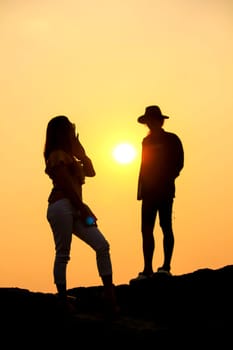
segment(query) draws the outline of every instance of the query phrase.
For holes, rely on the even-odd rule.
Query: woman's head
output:
[[[67,117],[62,115],[60,115],[55,117],[50,120],[47,126],[46,134],[46,138],[44,150],[44,155],[45,159],[47,159],[51,151],[58,149],[61,149],[69,153],[72,153],[72,148],[73,140],[75,136],[75,125],[71,123]]]

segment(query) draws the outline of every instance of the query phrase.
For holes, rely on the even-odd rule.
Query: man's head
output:
[[[153,121],[159,121],[163,123],[164,121],[164,119],[168,119],[169,117],[162,114],[160,109],[158,106],[154,105],[146,107],[144,115],[138,117],[137,121],[142,124],[147,124],[147,126],[149,121],[149,124],[153,123]]]

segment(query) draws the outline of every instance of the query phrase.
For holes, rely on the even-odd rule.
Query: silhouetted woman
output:
[[[104,287],[105,297],[108,303],[114,310],[115,302],[114,286],[112,279],[112,267],[110,255],[110,247],[108,242],[97,226],[97,219],[90,209],[82,200],[82,186],[85,181],[85,176],[90,177],[95,176],[95,171],[91,162],[79,140],[78,136],[75,132],[75,125],[71,123],[66,116],[56,116],[48,122],[46,133],[46,138],[44,150],[44,157],[46,166],[45,173],[51,178],[53,185],[48,200],[47,218],[52,230],[55,244],[55,257],[53,275],[59,298],[65,301],[67,297],[67,285],[66,278],[67,264],[70,259],[70,253],[72,236],[75,235],[91,247],[95,251],[96,255],[97,268]]]

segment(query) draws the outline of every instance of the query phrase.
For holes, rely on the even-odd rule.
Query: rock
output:
[[[116,286],[116,293],[120,311],[116,318],[111,319],[105,314],[102,286],[73,288],[68,291],[72,299],[72,312],[62,309],[56,295],[48,293],[35,293],[26,289],[12,288],[0,288],[1,326],[2,342],[6,342],[9,348],[13,346],[28,348],[51,346],[61,347],[85,344],[99,346],[103,348],[121,347],[128,344],[131,346],[151,344],[158,350],[158,346],[164,349],[168,346],[183,346],[187,349],[196,348],[200,349],[218,345],[223,349],[231,344],[233,325],[232,317],[233,309],[233,288],[232,284],[233,276],[233,264],[216,270],[205,268],[187,274],[176,276],[169,276],[161,274],[156,274],[150,279]]]

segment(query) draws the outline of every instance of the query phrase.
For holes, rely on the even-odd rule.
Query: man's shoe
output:
[[[160,273],[165,274],[171,276],[172,276],[171,272],[170,271],[165,269],[166,268],[160,267],[159,267],[157,271],[157,273]]]
[[[148,275],[147,275],[142,272],[140,272],[136,278],[130,280],[130,282],[132,282],[146,280],[150,279],[153,275],[154,274]]]

